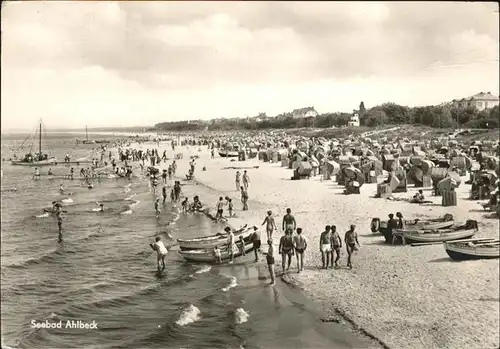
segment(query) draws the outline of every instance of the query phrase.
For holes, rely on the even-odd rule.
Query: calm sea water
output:
[[[284,286],[266,287],[266,265],[252,263],[252,256],[237,261],[236,265],[216,266],[186,263],[177,253],[176,238],[215,234],[222,228],[200,214],[180,214],[178,208],[169,203],[164,206],[159,220],[155,216],[153,204],[155,196],[136,167],[133,179],[104,179],[90,190],[78,180],[32,180],[33,168],[17,166],[2,161],[1,228],[2,237],[1,252],[1,303],[2,347],[31,348],[346,348],[367,346],[336,325],[321,323],[319,312],[297,292]],[[68,152],[76,159],[91,154],[93,145],[75,145],[76,135],[48,134],[47,141],[60,160]],[[73,320],[98,323],[98,329],[35,329],[30,326],[32,320],[51,322]],[[169,248],[167,272],[160,276],[155,273],[156,257],[149,245],[159,235]],[[58,230],[55,218],[42,212],[53,200],[64,200],[65,217],[62,243],[57,242]],[[182,191],[189,196],[197,194],[206,202],[215,202],[218,194],[208,188],[185,185]],[[8,158],[27,135],[2,136],[2,158]],[[52,169],[55,175],[68,173],[68,167],[54,165]],[[106,212],[95,212],[96,201],[105,203]],[[57,188],[62,183],[71,196],[60,195]],[[48,167],[43,167],[41,173],[46,174]]]

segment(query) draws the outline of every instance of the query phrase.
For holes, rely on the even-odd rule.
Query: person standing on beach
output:
[[[241,202],[243,203],[243,207],[242,210],[244,211],[248,210],[248,194],[246,190],[245,190],[243,186],[241,186]]]
[[[233,264],[234,260],[234,255],[238,250],[238,248],[235,243],[235,237],[230,227],[227,227],[224,229],[227,234],[228,234],[227,241],[227,249],[230,255],[230,260],[229,264]]]
[[[304,268],[304,253],[307,247],[307,239],[302,234],[302,228],[297,228],[297,235],[293,237],[293,244],[295,249],[297,261],[297,272],[300,273]]]
[[[348,257],[347,266],[352,269],[352,259],[351,261],[352,254],[355,250],[356,244],[360,246],[358,239],[357,234],[355,231],[356,226],[355,225],[351,225],[349,230],[345,233],[345,239],[346,248],[348,255]]]
[[[274,265],[275,261],[274,256],[274,249],[272,244],[272,240],[268,240],[268,250],[266,256],[266,260],[268,265],[268,269],[270,274],[271,282],[270,281],[270,286],[274,286],[275,284],[275,274]]]
[[[163,184],[167,184],[167,170],[164,170],[163,169],[162,173],[161,177],[162,175]]]
[[[296,222],[294,217],[291,213],[291,209],[289,208],[286,209],[286,214],[284,215],[282,223],[282,227],[283,231],[285,231],[289,229],[292,229],[292,232],[295,231],[296,227]]]
[[[272,240],[272,236],[274,229],[278,230],[277,229],[274,218],[272,215],[272,211],[271,210],[267,211],[267,215],[268,214],[265,218],[262,224],[262,225],[266,224],[267,239],[270,240]]]
[[[286,270],[289,270],[294,252],[294,245],[292,236],[293,232],[291,229],[287,229],[284,235],[280,239],[278,251],[282,256],[282,269],[283,275],[285,272],[285,266],[288,256],[288,261]]]
[[[255,262],[258,262],[259,258],[258,257],[258,251],[260,250],[261,244],[261,239],[259,230],[255,225],[254,227],[254,231],[251,237],[251,241],[253,242],[253,246],[255,257]]]
[[[236,180],[236,190],[239,190],[241,186],[240,179],[241,174],[240,173],[238,170],[236,173],[235,182]]]
[[[331,243],[331,234],[330,227],[328,224],[325,228],[325,231],[321,233],[320,238],[320,250],[322,258],[322,269],[327,269],[328,265],[330,264],[329,259],[330,261]]]
[[[337,268],[338,266],[338,262],[340,258],[340,254],[342,245],[342,241],[339,234],[338,233],[335,225],[331,225],[331,250],[330,255],[331,265],[332,269],[333,267]],[[336,257],[334,261],[334,258],[334,254],[336,254]]]
[[[224,206],[223,197],[219,197],[219,201],[217,202],[216,207],[217,212],[215,218],[216,221],[223,218],[223,208]]]
[[[243,176],[243,185],[246,191],[248,189],[249,183],[250,180],[248,175],[247,170],[245,170]]]
[[[230,198],[228,198],[227,201],[229,217],[232,217],[233,215],[233,206],[232,199]]]
[[[165,262],[165,258],[168,252],[168,251],[163,242],[162,242],[160,237],[156,237],[155,239],[155,243],[154,244],[150,244],[150,246],[153,250],[157,252],[157,271],[159,272],[165,270],[166,266]],[[161,266],[161,271],[160,268],[160,264]]]
[[[398,227],[398,223],[394,218],[394,214],[391,213],[388,215],[389,219],[387,222],[387,229],[391,232],[393,237],[392,243],[394,246],[394,242],[395,244],[397,238],[394,234],[393,229],[397,229]]]

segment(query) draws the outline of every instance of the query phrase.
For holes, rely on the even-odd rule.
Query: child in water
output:
[[[183,212],[187,212],[188,210],[188,199],[187,197],[182,201],[181,206],[182,204],[182,210]]]
[[[221,256],[221,252],[218,246],[215,246],[213,250],[213,255],[216,260],[217,263],[221,264],[222,262]]]
[[[240,235],[239,240],[240,244],[239,249],[240,249],[240,253],[242,256],[246,256],[245,247],[245,243],[242,235],[241,237]]]

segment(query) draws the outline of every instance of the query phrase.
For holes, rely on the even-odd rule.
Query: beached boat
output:
[[[444,249],[451,259],[456,260],[466,260],[489,259],[500,258],[500,241],[491,239],[487,240],[483,239],[478,241],[471,241],[463,242],[459,241],[455,242],[444,242]]]
[[[206,236],[189,239],[177,239],[179,246],[181,250],[207,249],[212,249],[216,246],[220,246],[227,243],[227,235],[225,234],[219,233],[215,235]],[[246,225],[241,228],[233,232],[235,237],[237,241],[241,235],[244,239],[246,242],[249,238],[249,237],[253,232],[253,226],[249,227]]]
[[[235,144],[227,144],[223,149],[219,150],[219,156],[224,157],[238,157],[239,155],[239,146]]]
[[[42,122],[40,122],[38,132],[38,153],[34,154],[28,153],[22,158],[18,160],[11,160],[11,165],[24,166],[36,166],[36,167],[53,165],[57,162],[56,158],[47,154],[42,154]]]
[[[211,249],[182,250],[177,252],[186,260],[191,261],[209,263],[215,263],[216,260],[213,254],[213,248]],[[229,252],[227,248],[220,249],[221,255],[221,259],[226,260],[230,258]],[[245,244],[244,250],[245,248],[245,253],[250,253],[253,249],[253,242],[249,242]],[[235,252],[234,257],[238,257],[242,255],[240,251],[236,253]],[[240,244],[237,241],[236,245],[240,248]]]
[[[392,244],[394,235],[397,237],[401,238],[404,230],[428,230],[444,229],[453,226],[455,222],[451,214],[445,214],[443,217],[434,219],[418,220],[405,220],[405,229],[403,230],[399,229],[395,229],[389,230],[387,227],[387,221],[381,221],[377,218],[372,219],[372,232],[375,236],[379,231],[384,237],[387,244]]]
[[[431,230],[427,229],[417,230],[403,230],[402,235],[404,243],[418,243],[441,242],[470,238],[475,235],[478,230],[477,222],[473,220],[468,220],[465,224],[458,226],[454,226],[448,229],[437,229]]]

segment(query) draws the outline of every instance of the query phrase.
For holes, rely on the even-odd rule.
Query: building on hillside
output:
[[[348,126],[351,127],[359,127],[360,125],[359,113],[355,111],[354,111],[348,122]]]
[[[319,115],[317,111],[313,108],[315,107],[304,107],[306,108],[302,108],[293,110],[292,115],[293,119],[302,118],[315,117]]]
[[[481,92],[473,96],[467,98],[463,98],[459,100],[455,98],[452,102],[453,107],[460,107],[464,108],[469,107],[475,107],[479,110],[489,109],[499,105],[499,97],[494,95],[489,92],[485,93]]]

